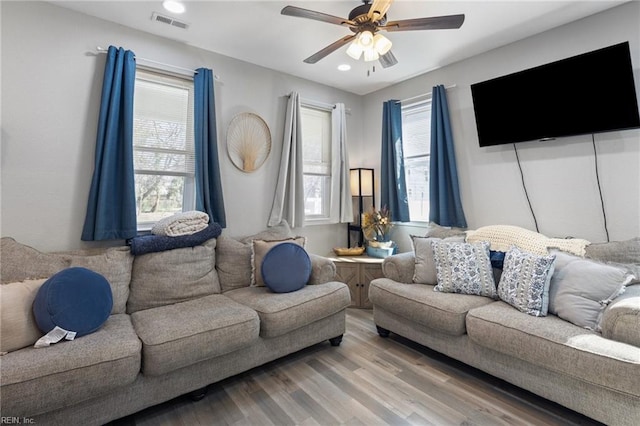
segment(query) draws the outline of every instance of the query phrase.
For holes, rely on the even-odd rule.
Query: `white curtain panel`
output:
[[[285,119],[285,126],[280,168],[271,214],[267,226],[276,226],[284,219],[293,227],[302,227],[304,223],[304,197],[303,174],[303,160],[301,126],[300,97],[297,92],[292,92],[289,97]]]
[[[347,223],[353,221],[353,207],[351,195],[349,161],[347,147],[346,116],[345,106],[341,103],[337,103],[332,111],[332,176],[331,180],[332,192],[331,190],[330,219],[331,223]]]

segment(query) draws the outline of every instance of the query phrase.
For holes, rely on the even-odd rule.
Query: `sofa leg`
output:
[[[376,324],[377,331],[380,337],[386,338],[389,336],[390,332],[390,331],[377,325]]]
[[[207,388],[205,385],[205,387],[198,389],[197,389],[193,391],[188,394],[190,399],[195,402],[202,400],[206,395],[207,393]]]
[[[342,335],[332,338],[329,339],[331,346],[337,347],[338,346],[341,344],[343,337],[343,335]]]

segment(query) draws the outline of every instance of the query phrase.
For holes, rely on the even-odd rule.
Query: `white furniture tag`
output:
[[[35,348],[41,348],[50,346],[50,344],[56,343],[64,338],[67,340],[72,340],[76,337],[76,332],[67,331],[57,326],[45,335],[40,338],[34,345]]]

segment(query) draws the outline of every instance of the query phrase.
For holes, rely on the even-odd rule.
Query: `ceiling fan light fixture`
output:
[[[361,47],[366,50],[367,49],[373,47],[374,37],[372,32],[367,30],[368,31],[362,31],[357,39]]]
[[[360,60],[359,59],[362,54],[363,50],[359,43],[357,39],[350,44],[350,45],[347,49],[346,53],[352,58],[356,60]]]
[[[367,62],[374,61],[380,58],[378,53],[375,49],[371,48],[370,49],[366,49],[364,52],[364,61]]]
[[[374,36],[373,41],[375,51],[381,56],[389,52],[392,46],[392,42],[381,34],[378,33]]]

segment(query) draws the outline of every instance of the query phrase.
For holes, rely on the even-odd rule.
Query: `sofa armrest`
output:
[[[320,284],[336,280],[336,267],[334,263],[329,259],[325,257],[309,253],[310,258],[312,266],[312,270],[310,278],[308,284],[312,285],[316,284]]]
[[[389,256],[385,258],[382,264],[382,271],[385,277],[397,282],[404,283],[412,283],[415,269],[415,259],[414,252],[412,251]]]
[[[604,311],[601,323],[603,337],[625,343],[640,347],[640,284],[636,284],[627,287],[624,293],[613,301]]]

